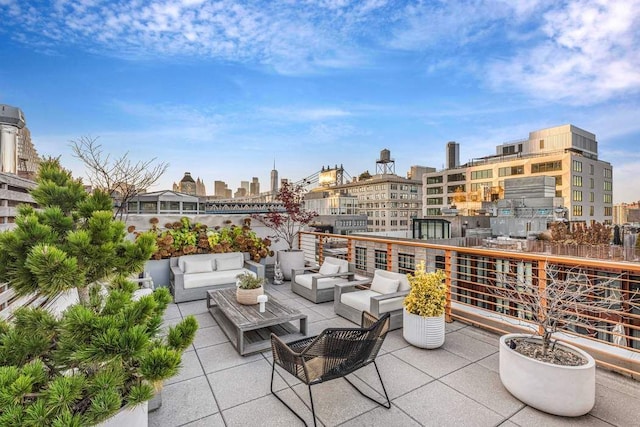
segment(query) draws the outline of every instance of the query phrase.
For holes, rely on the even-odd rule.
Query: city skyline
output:
[[[225,181],[234,190],[255,175],[267,190],[274,157],[279,175],[297,181],[329,165],[341,164],[352,177],[368,170],[373,174],[381,149],[390,149],[398,175],[404,176],[412,165],[444,167],[447,141],[459,142],[460,162],[494,153],[497,144],[527,137],[530,131],[570,123],[597,135],[599,158],[613,164],[614,203],[637,201],[640,197],[633,184],[640,165],[638,112],[640,81],[640,1],[612,2],[581,0],[562,2],[533,1],[419,2],[374,0],[353,2],[342,0],[252,2],[228,0],[48,2],[1,0],[0,13],[6,18],[0,31],[0,45],[7,59],[0,67],[0,102],[23,109],[37,151],[44,155],[61,155],[64,166],[83,177],[81,164],[72,157],[69,141],[85,136],[99,137],[105,152],[116,156],[128,150],[133,160],[155,157],[171,165],[154,190],[169,189],[187,171],[203,180],[210,189],[215,180]]]

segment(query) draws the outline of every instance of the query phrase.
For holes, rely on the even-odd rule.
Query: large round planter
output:
[[[132,408],[124,408],[114,415],[106,420],[96,425],[96,427],[120,427],[124,426],[131,427],[148,427],[148,402],[145,402]]]
[[[445,337],[445,326],[444,315],[437,317],[424,317],[407,312],[406,308],[403,308],[403,336],[406,341],[417,347],[428,349],[432,349],[437,348],[443,345]]]
[[[253,305],[258,304],[257,298],[264,293],[263,287],[261,285],[259,288],[251,289],[245,289],[237,288],[236,293],[236,298],[238,303],[244,305]]]
[[[280,250],[277,254],[281,269],[285,280],[291,280],[292,274],[292,270],[304,269],[305,263],[304,252],[301,250]]]
[[[515,397],[530,406],[542,411],[559,416],[576,417],[588,413],[593,407],[595,403],[595,361],[592,356],[577,347],[564,343],[556,344],[564,349],[584,358],[588,362],[580,366],[562,366],[536,360],[523,355],[512,349],[506,343],[512,338],[527,338],[540,341],[540,337],[531,337],[525,334],[508,334],[500,337],[499,354],[499,369],[501,381],[507,390]]]

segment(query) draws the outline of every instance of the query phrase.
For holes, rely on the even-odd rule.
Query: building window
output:
[[[482,182],[478,183],[471,183],[471,191],[477,191],[486,188],[490,188],[491,186],[491,182]]]
[[[592,164],[589,165],[590,173],[589,171],[590,175],[592,175],[594,174],[594,165]]]
[[[391,226],[397,226],[398,224],[398,220],[390,220]]]
[[[590,206],[590,216],[594,216],[594,206]]]
[[[157,202],[153,201],[155,202],[140,202],[140,210],[143,212],[157,212]]]
[[[442,205],[443,203],[443,198],[441,197],[437,198],[427,198],[427,205]]]
[[[438,194],[442,194],[443,190],[442,187],[432,187],[426,189],[426,194],[429,195]]]
[[[493,170],[491,169],[486,169],[484,170],[472,171],[471,174],[471,180],[484,179],[492,178],[492,174]]]
[[[406,274],[409,273],[413,273],[415,269],[415,255],[412,254],[398,253],[398,272]]]
[[[583,212],[582,207],[581,205],[573,205],[572,213],[574,217],[578,217],[582,216]]]
[[[355,247],[355,268],[359,270],[366,270],[366,257],[367,249],[364,247]]]
[[[589,202],[594,202],[594,192],[590,192],[589,198]]]
[[[582,176],[578,175],[573,175],[573,186],[578,187],[582,187]]]
[[[426,184],[441,184],[443,181],[443,176],[431,176],[426,178]]]
[[[380,250],[376,249],[374,255],[374,265],[375,269],[386,270],[387,270],[387,252],[383,250]]]
[[[461,192],[465,192],[465,185],[463,184],[461,185],[456,185],[448,186],[447,191],[449,193]]]
[[[555,182],[556,186],[561,186],[562,184],[562,176],[560,175],[556,176],[555,177]]]
[[[594,187],[594,178],[589,178],[590,180],[590,188],[593,189]]]
[[[449,174],[448,176],[448,180],[449,182],[456,181],[466,181],[466,175],[463,173],[457,173],[455,174]]]
[[[604,215],[607,216],[612,216],[612,207],[604,207]]]
[[[524,174],[524,166],[522,165],[516,165],[518,166],[505,167],[499,168],[499,176],[504,176],[519,175]]]
[[[603,198],[604,203],[611,204],[612,204],[612,194],[604,194],[604,200]]]
[[[582,162],[577,160],[573,160],[572,165],[572,170],[575,172],[582,172]]]
[[[432,216],[441,215],[441,212],[439,208],[427,208],[426,211],[426,215],[428,216]]]
[[[612,178],[612,170],[607,168],[606,167],[603,171],[604,173],[604,177],[607,178]]]
[[[399,222],[400,226],[408,226],[408,220],[400,220]]]
[[[604,190],[605,191],[612,191],[612,182],[610,181],[604,181],[604,186],[603,184]]]
[[[551,162],[535,163],[531,164],[531,173],[542,173],[562,170],[562,161],[549,161]]]
[[[573,193],[573,199],[571,199],[575,202],[579,202],[582,201],[582,191],[576,190],[574,190]]]
[[[556,190],[555,195],[555,197],[563,197],[562,192],[562,190]]]
[[[540,141],[539,139],[539,149],[542,149],[540,150],[544,149],[545,146],[544,141],[542,138]]]

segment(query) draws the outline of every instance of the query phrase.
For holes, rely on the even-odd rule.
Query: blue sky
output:
[[[600,158],[614,165],[614,202],[639,200],[637,173],[640,168],[640,0],[508,1],[275,0],[271,1],[205,0],[102,0],[50,1],[0,0],[0,103],[22,107],[38,152],[47,155],[61,155],[63,164],[81,177],[84,169],[71,154],[69,141],[85,136],[99,137],[105,151],[117,156],[128,151],[133,159],[157,158],[171,164],[156,189],[168,188],[187,171],[204,180],[209,194],[213,192],[213,180],[225,180],[234,191],[242,181],[257,175],[266,191],[274,158],[281,177],[299,180],[326,165],[343,164],[346,171],[355,176],[367,169],[374,174],[380,150],[389,148],[398,174],[404,175],[412,164],[443,167],[447,140],[461,143],[461,161],[492,154],[499,143],[528,137],[528,131],[569,123],[597,134]]]

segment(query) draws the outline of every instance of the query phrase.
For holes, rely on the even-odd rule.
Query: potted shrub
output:
[[[103,192],[85,193],[81,180],[74,180],[55,158],[41,162],[37,178],[38,186],[30,192],[41,209],[37,211],[30,206],[21,206],[14,230],[0,234],[0,282],[6,282],[19,295],[34,293],[53,298],[65,291],[77,291],[77,304],[69,306],[57,316],[41,308],[18,310],[10,323],[0,321],[0,425],[62,425],[69,426],[92,425],[147,402],[160,388],[163,380],[177,373],[183,350],[191,344],[197,328],[196,318],[190,317],[169,330],[165,339],[160,334],[163,313],[171,299],[166,288],[140,298],[134,297],[137,285],[124,278],[139,270],[155,249],[155,237],[144,233],[134,242],[125,240],[124,223],[113,220],[111,199]],[[119,420],[118,425],[139,425],[127,420]],[[143,406],[142,415],[141,424],[146,425],[146,413]]]
[[[509,392],[526,404],[542,411],[556,415],[575,417],[588,413],[595,405],[595,359],[581,348],[556,340],[556,333],[568,324],[578,324],[586,328],[594,327],[600,315],[604,315],[616,305],[621,304],[629,310],[637,310],[640,306],[629,298],[622,303],[625,293],[620,294],[620,299],[604,298],[601,292],[612,280],[606,282],[595,280],[578,269],[563,269],[550,265],[545,269],[546,285],[540,288],[534,281],[516,277],[507,273],[498,273],[496,286],[491,291],[499,297],[499,303],[509,309],[518,311],[521,318],[520,326],[532,329],[530,334],[508,334],[501,337],[499,347],[499,368],[501,381]]]
[[[444,282],[445,274],[440,270],[433,272],[426,272],[424,261],[420,261],[414,273],[407,276],[411,288],[403,303],[403,336],[406,341],[415,346],[428,349],[438,348],[444,343],[445,333],[445,324],[444,319],[446,300],[446,286]]]
[[[263,279],[255,276],[245,271],[244,273],[238,274],[236,283],[237,287],[236,296],[238,303],[245,305],[253,305],[258,303],[257,297],[264,293],[263,290]]]
[[[291,280],[291,273],[293,269],[303,269],[305,264],[304,253],[300,250],[294,249],[294,244],[297,237],[302,228],[310,223],[318,214],[313,211],[306,211],[303,207],[304,186],[286,182],[283,183],[276,196],[276,200],[282,203],[282,209],[271,209],[267,214],[258,215],[258,214],[251,216],[273,231],[273,235],[268,236],[277,242],[282,241],[287,245],[286,249],[278,251],[277,259],[280,264],[283,273],[284,279]]]

